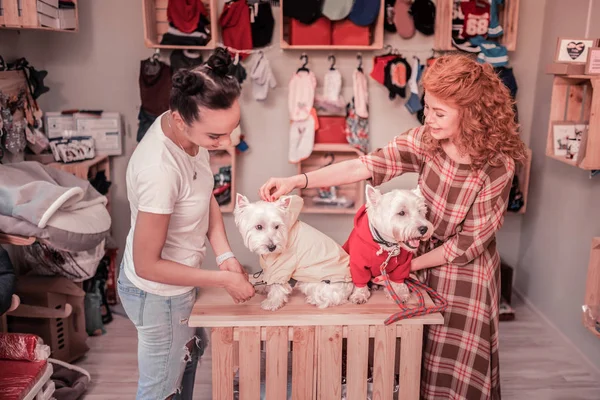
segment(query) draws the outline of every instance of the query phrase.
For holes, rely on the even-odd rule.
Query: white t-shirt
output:
[[[213,174],[210,167],[208,151],[201,147],[195,157],[191,156],[175,143],[164,135],[161,125],[162,114],[155,121],[148,130],[130,158],[126,172],[127,195],[130,204],[131,216],[131,226],[126,242],[123,260],[124,270],[129,280],[140,289],[153,294],[165,296],[177,296],[192,290],[194,286],[175,286],[146,280],[136,275],[133,259],[133,237],[138,211],[159,214],[171,214],[166,240],[162,252],[162,258],[173,261],[196,268],[200,267],[206,254],[206,239],[209,223],[209,209],[214,183]],[[197,176],[193,180],[194,170]]]

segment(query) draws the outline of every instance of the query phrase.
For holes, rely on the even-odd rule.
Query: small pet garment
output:
[[[315,89],[317,84],[315,74],[311,71],[299,71],[292,76],[288,86],[289,92],[288,99],[288,103],[290,118],[291,121],[305,121],[309,116],[314,103]]]
[[[315,132],[319,127],[316,112],[313,108],[309,116],[309,117],[301,121],[292,121],[290,127],[289,150],[288,158],[290,163],[297,163],[308,158],[313,151],[315,138]]]
[[[275,88],[276,84],[276,80],[272,72],[271,66],[267,58],[262,54],[253,67],[251,74],[251,78],[253,82],[253,89],[252,89],[255,100],[261,101],[267,98],[269,90]]]

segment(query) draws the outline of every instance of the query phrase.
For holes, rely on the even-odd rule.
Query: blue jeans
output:
[[[204,329],[188,327],[188,321],[197,294],[196,290],[177,296],[172,297],[155,295],[144,291],[133,285],[121,267],[118,282],[118,292],[126,313],[138,331],[138,360],[139,378],[136,399],[151,400],[163,400],[174,394],[173,399],[191,400],[198,361],[202,355],[206,346],[206,337]]]

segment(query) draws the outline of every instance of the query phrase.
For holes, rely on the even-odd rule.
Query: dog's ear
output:
[[[367,203],[368,206],[375,206],[378,202],[381,197],[381,193],[378,189],[368,184],[367,183],[365,191]]]
[[[287,211],[291,203],[291,196],[283,196],[279,198],[277,202],[277,205]]]
[[[240,208],[239,209],[246,207],[248,204],[249,206],[249,201],[246,196],[243,195],[239,193],[236,193],[236,208]]]
[[[413,188],[413,193],[422,198],[424,197],[421,191],[419,186],[417,184],[417,186],[414,190]]]

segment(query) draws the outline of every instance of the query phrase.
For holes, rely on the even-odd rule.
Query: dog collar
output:
[[[398,245],[397,244],[386,241],[378,231],[369,222],[369,227],[374,241],[379,244],[385,246],[389,248],[393,248]]]

